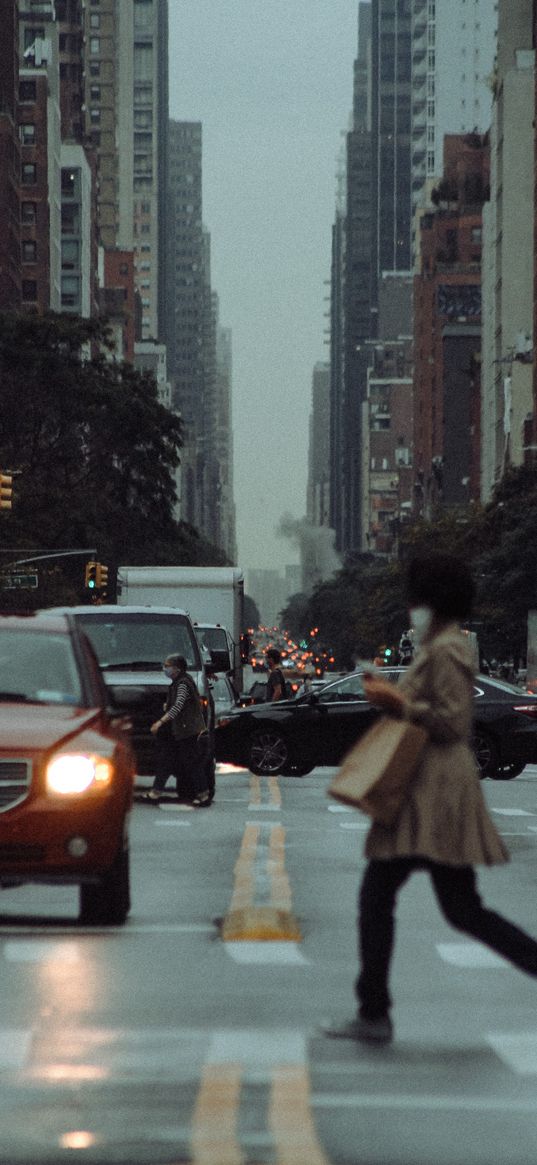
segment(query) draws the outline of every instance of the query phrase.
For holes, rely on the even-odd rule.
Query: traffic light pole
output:
[[[29,557],[17,559],[10,562],[0,568],[0,572],[11,567],[24,565],[35,562],[51,559],[69,556],[89,556],[96,557],[97,552],[95,548],[73,550],[53,551],[42,552],[42,549]],[[15,552],[11,550],[0,549],[0,554],[11,554]],[[26,551],[23,553],[27,554],[30,552]]]

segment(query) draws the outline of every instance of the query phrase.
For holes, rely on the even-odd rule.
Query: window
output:
[[[90,96],[91,100],[98,101],[101,97],[101,86],[93,83],[90,87]]]
[[[36,80],[22,80],[19,85],[19,100],[22,102],[32,102],[36,100]]]
[[[37,256],[37,244],[35,240],[22,241],[22,259],[23,263],[35,263]]]
[[[20,125],[19,130],[21,145],[26,146],[35,144],[36,136],[36,126],[32,123],[25,123]]]
[[[34,280],[22,280],[22,300],[25,302],[35,302],[37,299],[37,282]]]
[[[35,185],[37,180],[37,171],[35,163],[23,163],[21,169],[21,181],[23,185]]]
[[[62,281],[61,302],[63,306],[76,306],[79,299],[79,278],[76,276],[63,276]]]
[[[153,5],[152,0],[136,0],[134,11],[134,25],[137,30],[146,30],[151,29],[153,18]]]
[[[62,269],[65,270],[76,269],[79,264],[79,241],[72,239],[62,239]]]
[[[90,13],[90,29],[99,29],[101,24],[101,18],[99,13]]]
[[[90,37],[90,53],[93,55],[99,54],[100,50],[100,39],[96,37]]]
[[[36,223],[37,215],[37,204],[33,202],[25,202],[24,200],[21,204],[21,223],[25,225],[32,225]]]
[[[73,234],[78,233],[79,227],[79,209],[77,205],[73,203],[62,205],[61,217],[62,221],[62,234]]]
[[[100,76],[101,67],[99,62],[90,62],[90,76],[94,77],[96,76]]]
[[[90,120],[92,124],[100,123],[101,114],[101,110],[97,107],[93,107],[90,111]]]
[[[62,169],[61,176],[61,184],[62,196],[73,197],[75,193],[76,175],[75,171],[68,169]]]

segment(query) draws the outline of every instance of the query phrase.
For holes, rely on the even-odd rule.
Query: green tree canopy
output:
[[[176,496],[174,472],[179,463],[182,436],[181,419],[160,403],[154,376],[111,358],[108,331],[105,322],[52,314],[43,317],[0,313],[0,381],[2,388],[2,411],[0,415],[0,469],[15,471],[13,509],[3,516],[3,543],[13,547],[78,548],[96,546],[99,559],[113,565],[124,563],[225,562],[224,554],[203,541],[192,528],[174,519]],[[83,575],[79,564],[66,562],[63,574],[78,582]]]

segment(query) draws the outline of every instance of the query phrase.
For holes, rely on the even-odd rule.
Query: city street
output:
[[[395,1041],[389,1048],[371,1048],[325,1038],[320,1025],[352,1015],[355,968],[355,900],[367,819],[325,797],[331,771],[319,768],[303,780],[259,777],[220,766],[215,803],[209,810],[196,810],[170,802],[157,807],[135,803],[131,831],[133,906],[126,927],[102,932],[76,927],[76,890],[34,887],[4,891],[0,903],[1,1000],[0,1005],[0,1161],[15,1165],[78,1160],[85,1165],[425,1165],[535,1165],[537,1140],[537,984],[451,928],[441,919],[426,875],[416,874],[402,893],[398,915],[400,924],[393,973]],[[497,824],[513,856],[508,866],[479,873],[484,901],[537,935],[537,766],[510,782],[485,782],[483,788]]]

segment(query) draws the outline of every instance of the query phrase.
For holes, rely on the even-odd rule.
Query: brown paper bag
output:
[[[420,726],[407,721],[384,716],[379,718],[357,742],[345,757],[338,772],[328,788],[328,795],[341,802],[358,808],[382,824],[389,825],[394,821],[402,806],[407,788],[415,771],[428,738],[426,731]]]

